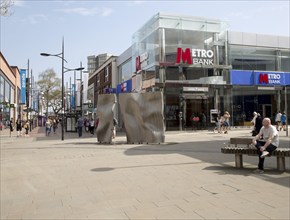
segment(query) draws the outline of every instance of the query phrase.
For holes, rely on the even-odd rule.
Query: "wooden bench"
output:
[[[250,156],[258,156],[258,152],[255,146],[252,145],[252,139],[254,138],[230,138],[230,140],[229,145],[221,148],[221,152],[227,154],[235,154],[235,165],[238,169],[243,167],[243,154],[246,154]],[[285,157],[290,157],[290,148],[280,148],[280,147],[273,151],[271,156],[276,156],[277,158],[277,169],[280,171],[285,171]]]

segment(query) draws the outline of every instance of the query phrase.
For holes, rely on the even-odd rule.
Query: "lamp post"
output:
[[[64,37],[62,40],[62,52],[57,54],[40,53],[41,56],[55,56],[61,59],[62,61],[62,84],[61,82],[62,90],[61,92],[62,96],[62,108],[63,112],[62,117],[62,131],[61,140],[64,140],[64,73],[67,72],[76,70],[77,71],[85,69],[81,67],[79,68],[73,69],[69,69],[64,67],[64,60],[67,64],[67,62],[64,57]]]
[[[287,97],[287,85],[285,85],[285,109],[284,109],[286,116],[286,136],[288,136],[288,116],[286,115],[290,115],[288,113],[288,107],[287,100],[288,102]]]
[[[81,78],[80,87],[80,91],[81,89],[80,93],[81,91],[80,96],[80,103],[81,107],[80,105],[81,112],[81,116],[83,119],[83,106],[82,108],[83,103],[82,98],[83,100],[83,96],[82,92],[83,94],[82,81],[82,69],[80,72],[80,80]],[[82,62],[80,62],[81,68],[82,66]]]

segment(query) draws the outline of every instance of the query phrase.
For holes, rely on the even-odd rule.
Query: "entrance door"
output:
[[[185,104],[186,110],[185,109],[186,117],[186,126],[191,127],[192,125],[192,121],[191,119],[193,114],[196,116],[200,116],[203,111],[207,117],[209,115],[208,104],[208,99],[201,96],[199,97],[195,97],[190,99],[186,99],[186,106]],[[209,121],[208,119],[207,121]]]
[[[263,104],[262,106],[263,114],[263,118],[267,117],[271,118],[272,116],[272,105],[270,104]]]

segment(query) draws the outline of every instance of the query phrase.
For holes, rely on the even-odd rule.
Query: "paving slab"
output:
[[[157,144],[127,144],[125,134],[119,133],[113,145],[98,144],[96,137],[85,133],[83,138],[78,138],[76,133],[65,133],[65,141],[60,141],[60,131],[47,137],[43,134],[44,130],[40,128],[31,132],[28,137],[10,137],[3,133],[0,134],[1,160],[1,219],[178,219],[290,219],[290,213],[290,167],[289,158],[286,158],[286,172],[279,172],[276,168],[276,157],[265,158],[265,174],[254,174],[253,170],[257,167],[258,157],[244,155],[244,168],[240,169],[234,167],[234,155],[221,154],[220,148],[228,142],[230,137],[250,137],[249,129],[234,128],[227,134],[220,134],[209,131],[178,131],[166,132],[165,143]],[[289,137],[281,133],[281,142],[285,147],[289,146]]]

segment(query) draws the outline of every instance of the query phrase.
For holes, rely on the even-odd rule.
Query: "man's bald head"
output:
[[[264,118],[262,122],[263,126],[265,127],[269,127],[270,124],[271,126],[271,119],[269,118]]]

